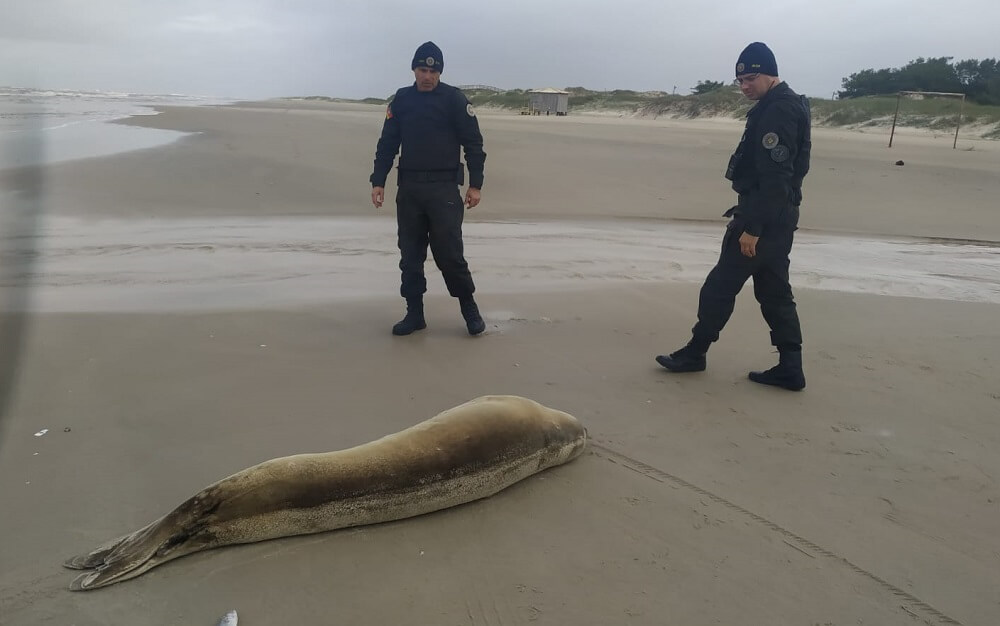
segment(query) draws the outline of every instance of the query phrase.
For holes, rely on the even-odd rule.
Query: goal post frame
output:
[[[902,96],[907,95],[921,95],[944,96],[960,96],[960,108],[953,143],[953,149],[956,149],[958,136],[966,97],[965,93],[942,92],[912,91],[899,91],[897,94],[897,100],[888,147],[891,149]]]

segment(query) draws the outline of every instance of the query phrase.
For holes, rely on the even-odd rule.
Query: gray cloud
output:
[[[490,3],[444,1],[276,0],[32,0],[5,7],[0,27],[0,84],[160,93],[185,93],[248,98],[316,94],[347,97],[384,96],[411,79],[408,63],[416,46],[430,38],[444,49],[447,83],[489,83],[500,87],[577,86],[687,92],[700,80],[730,80],[736,55],[749,41],[764,40],[775,50],[782,76],[799,91],[826,97],[839,88],[843,77],[865,68],[898,67],[919,56],[952,56],[957,59],[998,57],[994,27],[1000,20],[1000,5],[992,0],[964,0],[943,5],[925,0],[833,3],[821,6],[796,0],[761,2],[674,3],[651,0],[561,0]]]

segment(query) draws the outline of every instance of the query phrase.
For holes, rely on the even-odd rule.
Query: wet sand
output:
[[[32,253],[34,279],[10,280],[4,287],[29,291],[31,311],[156,312],[274,308],[308,305],[327,306],[340,301],[390,297],[398,291],[394,219],[387,217],[292,218],[88,219],[55,216],[40,223],[37,236],[15,242],[22,255]],[[645,283],[701,283],[717,259],[721,228],[710,224],[616,220],[611,228],[607,222],[582,219],[570,221],[471,222],[464,227],[467,256],[474,259],[478,289],[493,295],[590,289],[623,281]],[[1000,246],[918,238],[859,236],[809,231],[798,234],[792,278],[796,285],[816,289],[1000,304]],[[431,280],[444,281],[431,263]]]
[[[210,623],[235,606],[243,623],[584,624],[827,624],[996,623],[1000,617],[999,485],[1000,343],[1000,212],[996,211],[1000,146],[986,141],[954,152],[948,140],[904,134],[889,151],[880,136],[819,129],[792,266],[805,337],[806,391],[794,394],[752,385],[744,375],[775,360],[749,286],[703,374],[671,376],[652,357],[682,345],[694,320],[698,286],[717,253],[723,212],[733,201],[719,174],[741,129],[733,123],[481,116],[489,155],[483,205],[467,214],[467,249],[489,331],[470,339],[436,269],[429,263],[428,330],[396,339],[387,330],[400,315],[392,214],[371,209],[366,180],[382,116],[376,107],[268,103],[228,108],[177,109],[128,122],[199,133],[158,149],[61,164],[43,170],[45,219],[20,221],[25,238],[4,234],[5,293],[32,286],[0,320],[26,323],[13,399],[0,430],[0,534],[0,613],[4,624]],[[166,564],[134,580],[91,593],[71,594],[61,560],[155,519],[209,482],[268,458],[360,444],[486,393],[516,393],[570,412],[585,422],[596,444],[586,456],[478,503],[402,522],[206,552]],[[5,170],[0,183],[10,191],[37,179],[31,170]]]

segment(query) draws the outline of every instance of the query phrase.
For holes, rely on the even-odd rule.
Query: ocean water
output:
[[[0,87],[0,169],[19,166],[43,164],[111,154],[166,144],[183,137],[186,133],[113,124],[107,122],[131,116],[156,114],[152,107],[162,105],[197,106],[225,104],[230,100],[199,96],[120,93],[92,91],[48,90],[28,88]]]

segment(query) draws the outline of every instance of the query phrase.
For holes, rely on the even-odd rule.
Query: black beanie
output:
[[[754,42],[749,45],[743,50],[738,59],[736,66],[736,75],[755,73],[759,73],[771,76],[778,76],[778,70],[776,61],[773,53],[764,43],[758,42]]]
[[[419,67],[426,67],[439,72],[443,72],[443,55],[439,47],[432,42],[428,41],[420,45],[416,51],[411,65],[411,69],[415,69]]]

